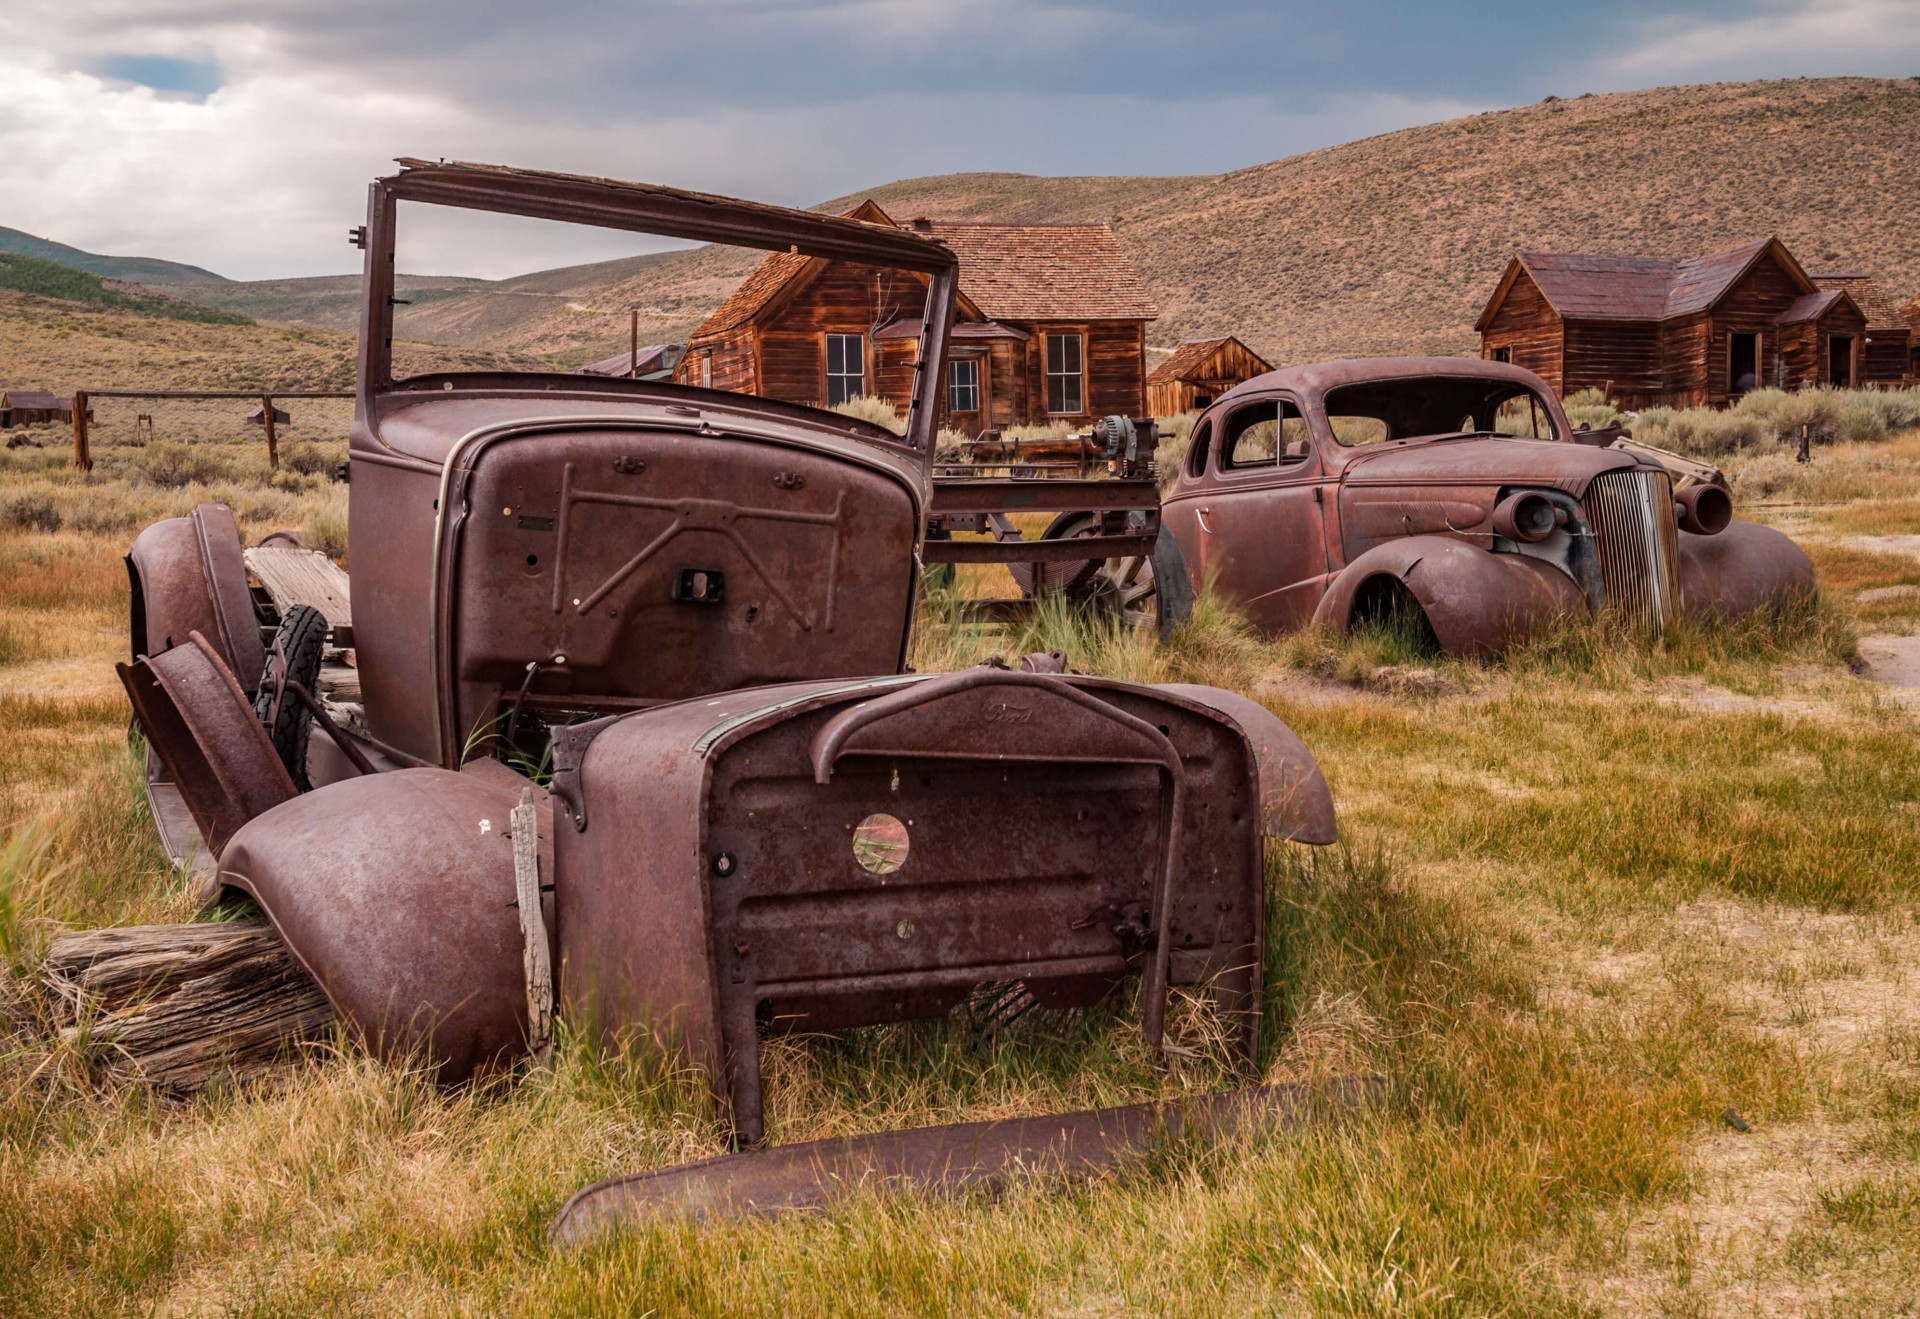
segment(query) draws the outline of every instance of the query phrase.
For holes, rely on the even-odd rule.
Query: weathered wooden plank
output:
[[[192,1093],[221,1075],[243,1080],[263,1075],[287,1059],[299,1043],[329,1037],[338,1021],[325,996],[265,920],[84,930],[54,941],[40,971],[63,1039],[80,1048],[107,1076],[144,1081],[173,1093]]]
[[[260,583],[283,615],[296,604],[305,604],[320,610],[331,627],[352,626],[350,585],[347,573],[321,551],[281,546],[265,546],[244,550],[243,555],[248,570]]]

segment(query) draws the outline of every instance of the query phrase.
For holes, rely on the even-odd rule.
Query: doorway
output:
[[[1729,381],[1730,393],[1738,395],[1747,393],[1759,387],[1758,367],[1759,363],[1759,335],[1755,333],[1732,333],[1729,339]]]
[[[1854,387],[1853,355],[1854,351],[1854,340],[1852,336],[1835,335],[1829,338],[1829,382],[1836,387],[1849,389]]]

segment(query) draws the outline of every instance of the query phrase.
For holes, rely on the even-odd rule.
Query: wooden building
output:
[[[641,346],[580,368],[578,373],[609,377],[632,378],[646,380],[670,380],[684,350],[684,344],[656,344]]]
[[[1146,409],[1145,326],[1157,313],[1139,277],[1106,224],[1011,225],[915,219],[908,226],[945,242],[959,257],[957,320],[940,397],[940,423],[973,434],[1003,426],[1063,422],[1078,427],[1107,414],[1142,415]],[[925,277],[780,252],[765,259],[691,337],[674,376],[679,382],[829,407],[861,395],[885,398],[902,414],[910,397],[926,284]],[[870,199],[847,215],[870,223],[896,224]]]
[[[1775,237],[1689,260],[1538,253],[1516,253],[1478,320],[1483,358],[1511,362],[1537,372],[1564,396],[1585,388],[1604,388],[1625,407],[1723,405],[1754,388],[1897,383],[1907,370],[1891,353],[1868,353],[1873,318],[1862,303],[1883,295],[1861,276],[1832,276],[1823,288]]]
[[[1912,374],[1910,359],[1911,329],[1898,308],[1873,279],[1862,273],[1816,273],[1811,277],[1822,291],[1845,290],[1864,319],[1859,355],[1860,362],[1859,377],[1863,384],[1897,384]]]
[[[1920,381],[1920,296],[1916,296],[1900,308],[1900,314],[1909,328],[1909,362],[1908,377],[1910,381]]]
[[[1220,394],[1249,379],[1272,370],[1273,366],[1232,336],[1188,340],[1147,376],[1147,410],[1155,417],[1168,417],[1208,407]]]
[[[10,426],[52,422],[72,423],[73,417],[73,397],[44,391],[10,390],[0,394],[0,425]],[[88,419],[92,420],[93,410],[90,403],[87,410]]]

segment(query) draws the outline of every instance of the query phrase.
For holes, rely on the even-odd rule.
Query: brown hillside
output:
[[[1042,178],[1008,174],[964,174],[905,180],[821,204],[837,212],[870,195],[895,216],[1037,222],[1109,220],[1162,309],[1149,341],[1166,346],[1201,334],[1234,333],[1276,364],[1368,352],[1472,352],[1472,322],[1512,251],[1521,248],[1683,256],[1777,232],[1810,267],[1864,269],[1900,301],[1920,290],[1920,243],[1914,239],[1920,184],[1920,80],[1820,79],[1668,88],[1547,102],[1396,132],[1218,176]],[[625,345],[627,306],[643,307],[643,342],[682,336],[751,269],[755,256],[732,249],[706,248],[526,275],[507,281],[422,281],[399,326],[411,338],[478,344],[584,362]],[[198,286],[173,291],[270,319],[300,319],[348,330],[356,280]],[[325,314],[291,287],[325,284],[333,301]]]

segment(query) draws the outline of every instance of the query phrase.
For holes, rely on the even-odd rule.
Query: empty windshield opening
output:
[[[1423,378],[1367,382],[1328,390],[1323,403],[1335,441],[1348,447],[1431,436],[1467,433],[1489,433],[1557,439],[1546,401],[1522,384],[1478,378]]]

